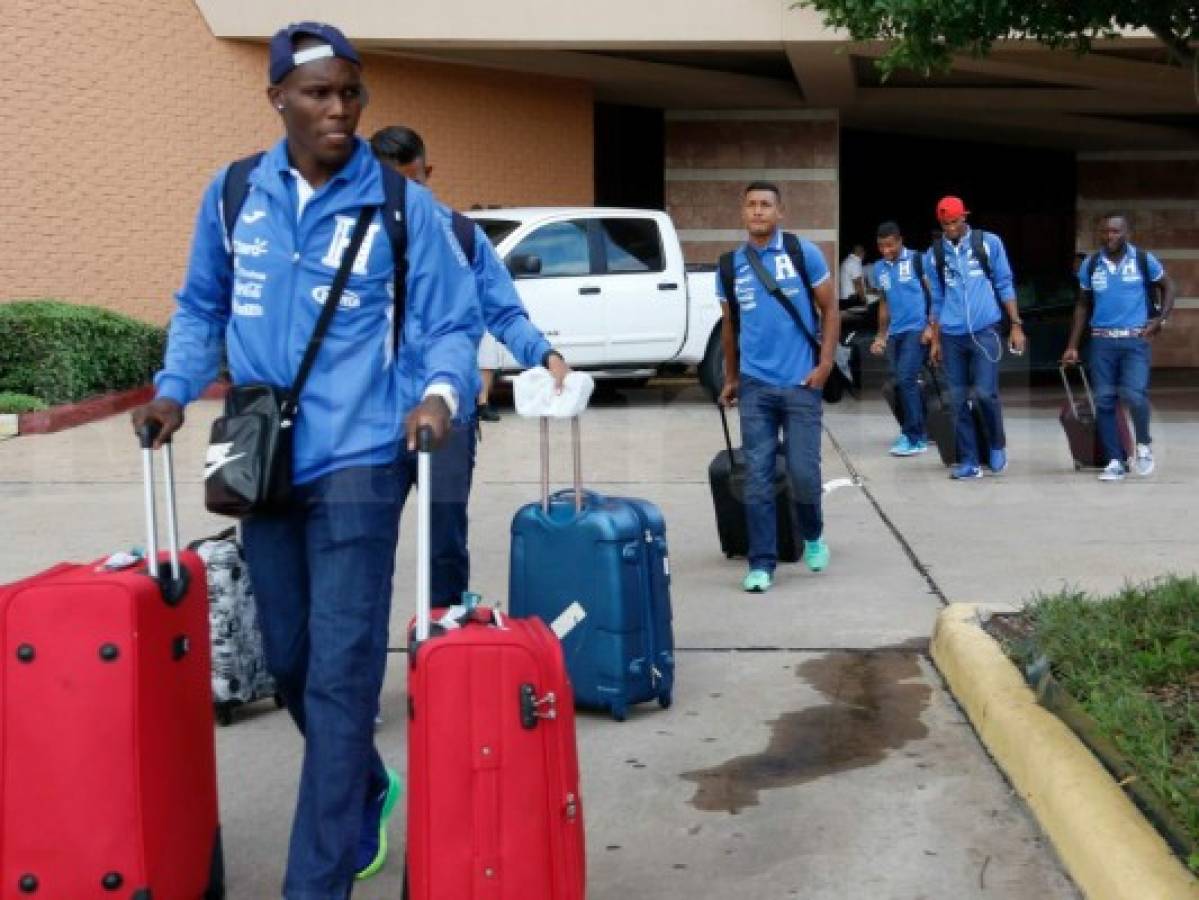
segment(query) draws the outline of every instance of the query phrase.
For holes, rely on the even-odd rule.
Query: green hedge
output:
[[[16,414],[44,410],[49,405],[40,399],[26,394],[11,392],[0,392],[0,414]]]
[[[166,331],[103,309],[47,300],[0,303],[0,390],[31,395],[50,404],[70,403],[98,394],[132,388],[148,383],[162,363]]]

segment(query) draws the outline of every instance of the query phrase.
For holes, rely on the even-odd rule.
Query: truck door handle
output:
[[[658,284],[658,289],[662,291],[672,291],[678,289],[678,284],[673,282],[663,282]]]
[[[579,294],[584,295],[597,295],[601,293],[601,288],[597,286],[586,286],[579,288]]]

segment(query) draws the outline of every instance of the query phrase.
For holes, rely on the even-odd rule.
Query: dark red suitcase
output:
[[[440,618],[430,626],[428,581],[429,513],[427,492],[421,491],[418,521],[418,613],[411,646],[409,677],[407,867],[405,894],[413,900],[582,900],[585,895],[585,847],[574,725],[574,704],[558,639],[539,618],[514,619],[482,607],[456,621]],[[428,484],[428,454],[422,452],[417,484]]]
[[[173,506],[173,481],[167,480],[171,549],[157,578],[142,564],[112,572],[99,563],[59,565],[27,580],[0,587],[0,815],[0,898],[62,900],[115,897],[136,900],[211,900],[225,895],[217,808],[206,581],[203,565],[194,552],[179,553]],[[148,482],[146,498],[150,521],[149,559],[158,559],[154,536],[153,488]],[[144,450],[147,480],[153,462]]]
[[[1066,367],[1062,366],[1059,370],[1067,396],[1059,414],[1059,420],[1066,435],[1075,469],[1106,467],[1110,461],[1102,449],[1098,434],[1097,413],[1093,394],[1084,367],[1078,367],[1085,393],[1085,401],[1077,400],[1069,383]],[[1124,451],[1123,461],[1127,463],[1133,457],[1135,449],[1127,412],[1122,404],[1118,404],[1116,414],[1117,432]]]

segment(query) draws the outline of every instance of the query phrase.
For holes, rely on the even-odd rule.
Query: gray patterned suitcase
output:
[[[282,705],[273,680],[267,670],[253,591],[243,553],[233,527],[216,535],[196,542],[191,545],[204,562],[207,576],[212,653],[212,690],[217,722],[222,725],[231,725],[234,708],[265,698],[274,698],[277,705]]]

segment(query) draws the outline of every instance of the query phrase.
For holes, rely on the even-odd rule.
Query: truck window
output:
[[[584,276],[591,274],[591,267],[586,220],[571,220],[551,223],[538,228],[526,237],[512,250],[511,256],[530,255],[539,257],[541,261],[540,275],[522,277]]]
[[[652,219],[613,218],[601,220],[607,263],[607,271],[611,273],[634,273],[659,272],[665,270],[664,257],[657,223]]]
[[[478,218],[473,219],[483,231],[485,235],[493,246],[497,246],[501,242],[519,226],[519,221],[500,219],[491,219]]]

